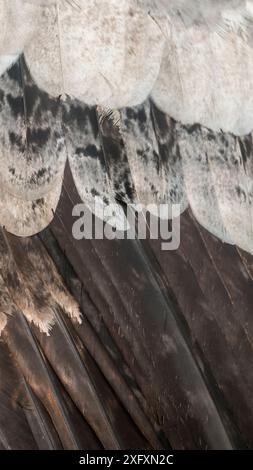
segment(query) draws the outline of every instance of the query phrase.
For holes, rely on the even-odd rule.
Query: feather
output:
[[[81,199],[92,212],[96,212],[96,216],[102,220],[107,219],[106,212],[106,208],[111,204],[115,209],[115,216],[110,218],[107,222],[122,230],[128,225],[122,208],[116,203],[115,196],[108,173],[100,138],[96,112],[95,108],[90,108],[82,103],[75,100],[68,100],[65,104],[64,117],[64,125],[68,155],[68,159],[75,184]]]
[[[237,245],[249,252],[253,253],[252,236],[252,198],[251,169],[249,169],[249,162],[251,158],[251,149],[244,164],[239,142],[243,143],[249,141],[249,137],[239,139],[229,134],[216,134],[211,131],[199,126],[185,127],[178,123],[176,125],[174,138],[182,159],[183,173],[188,200],[194,214],[199,223],[213,234],[228,243]]]
[[[21,60],[7,73],[0,78],[1,99],[0,116],[1,129],[0,134],[0,165],[1,169],[0,184],[1,197],[0,210],[0,217],[2,225],[8,230],[20,236],[31,235],[43,229],[52,219],[60,194],[62,181],[66,158],[66,148],[62,132],[61,109],[58,102],[49,102],[44,93],[40,93],[30,78],[25,65]]]
[[[0,449],[55,449],[150,448],[223,449],[252,445],[252,383],[248,358],[252,355],[252,233],[252,135],[244,135],[251,125],[250,99],[246,102],[245,95],[251,83],[243,79],[239,67],[251,65],[251,25],[250,2],[234,1],[155,1],[141,0],[115,1],[15,0],[15,7],[25,7],[12,24],[11,5],[4,1],[0,18],[9,28],[0,32],[0,221],[0,234]],[[99,220],[126,227],[124,209],[131,204],[180,204],[182,241],[177,251],[161,253],[160,240],[74,240],[71,221],[77,207],[84,204],[93,213],[95,195],[100,202]],[[51,226],[38,237],[24,238],[47,227]],[[106,212],[111,203],[116,209],[112,218]],[[31,28],[32,10],[36,7],[36,17]],[[22,56],[14,63],[23,50],[28,64]],[[157,79],[164,48],[163,64]]]
[[[6,55],[0,55],[0,76],[4,74],[6,70],[7,70],[17,61],[19,56],[17,55],[8,55],[4,54]]]
[[[147,413],[147,409],[143,403],[143,396],[141,399],[139,394],[134,395],[132,388],[134,380],[127,368],[125,364],[122,369],[120,354],[111,338],[108,338],[108,332],[101,335],[101,318],[99,321],[99,326],[96,321],[97,311],[85,295],[83,289],[81,298],[80,299],[78,286],[79,282],[74,273],[71,273],[71,267],[68,267],[68,275],[66,272],[66,264],[62,274],[67,276],[67,284],[71,286],[71,290],[79,302],[85,315],[81,324],[75,321],[73,323],[75,333],[93,358],[108,382],[125,408],[148,441],[154,448],[161,448],[161,443],[146,415],[142,408],[143,406]],[[48,250],[50,246],[50,256],[53,256],[54,263],[56,260],[55,256],[58,249],[54,246],[51,252],[51,245],[52,237],[49,241],[48,235],[42,233],[42,237],[46,244]],[[45,250],[42,250],[41,244],[36,239],[36,256],[45,260]],[[50,264],[48,264],[47,273],[50,274],[55,270],[54,264],[49,256]],[[27,252],[30,258],[30,252],[32,248]],[[104,344],[105,338],[108,348]],[[38,263],[34,262],[34,268]],[[31,257],[34,259],[33,252]],[[72,282],[69,282],[71,277]],[[95,330],[98,325],[98,330]]]
[[[180,205],[180,210],[182,214],[187,209],[188,205],[187,195],[185,186],[183,168],[181,155],[178,149],[174,131],[175,122],[167,115],[159,111],[153,103],[151,103],[151,110],[155,134],[158,144],[158,151],[160,159],[161,172],[160,187],[162,186],[163,196],[163,203],[173,205]]]
[[[43,404],[48,411],[62,443],[66,449],[76,449],[81,447],[82,438],[76,432],[75,427],[74,414],[65,401],[64,394],[54,373],[51,369],[36,341],[22,313],[17,311],[14,322],[15,328],[14,328],[11,320],[3,333],[3,337],[11,352],[18,366],[19,371],[30,385],[33,391]]]
[[[162,289],[153,275],[146,255],[138,241],[117,240],[113,246],[111,241],[101,240],[83,240],[76,244],[72,240],[71,230],[67,222],[72,205],[77,200],[71,179],[68,179],[68,186],[58,208],[61,218],[54,218],[52,229],[60,244],[82,280],[93,301],[103,313],[103,319],[112,335],[116,338],[117,345],[121,350],[129,368],[137,379],[138,385],[152,407],[152,414],[161,425],[167,437],[177,449],[182,439],[186,447],[193,445],[190,416],[197,416],[192,420],[199,423],[198,433],[202,435],[202,445],[226,448],[231,446],[220,420],[216,413],[216,408],[210,397],[198,368],[192,368],[194,360],[186,344],[182,330],[178,325],[170,306],[164,298]],[[202,405],[215,424],[206,429],[200,418]],[[189,395],[185,396],[185,390],[192,390],[191,398],[197,394],[199,400],[191,401],[191,413],[185,413],[185,406],[189,407]],[[188,422],[183,432],[178,419],[179,409],[184,423]],[[169,344],[176,342],[176,350],[172,347],[167,349],[166,342],[167,334]],[[179,382],[173,381],[174,373],[176,369],[181,378]],[[86,264],[78,263],[77,259],[85,259]],[[147,382],[154,386],[145,388]],[[155,348],[159,337],[159,349]],[[155,413],[159,408],[159,418]],[[145,325],[141,321],[145,318]],[[185,433],[183,438],[181,432]]]
[[[208,232],[198,224],[191,211],[186,211],[181,217],[181,240],[180,247],[174,251],[162,251],[160,240],[149,240],[145,242],[145,247],[153,261],[153,268],[157,271],[165,286],[166,290],[178,305],[182,315],[181,319],[193,341],[193,345],[199,365],[212,391],[221,416],[234,436],[237,448],[251,447],[251,437],[253,424],[250,400],[253,385],[252,380],[248,380],[251,364],[247,360],[252,354],[251,328],[252,292],[252,284],[248,270],[243,263],[238,249],[222,242]],[[252,256],[242,251],[248,265],[252,263]]]
[[[40,400],[36,396],[32,390],[29,384],[23,379],[24,387],[27,393],[27,397],[29,398],[29,407],[23,408],[29,425],[38,446],[38,450],[53,450],[62,449],[61,443],[58,435],[46,410]]]
[[[0,310],[4,315],[12,315],[13,305],[9,298],[12,297],[14,301],[21,309],[29,322],[34,323],[44,333],[49,334],[52,327],[56,320],[55,316],[58,308],[63,308],[67,315],[79,324],[82,322],[81,313],[78,305],[70,295],[43,247],[34,241],[30,241],[26,239],[19,243],[14,237],[8,234],[4,235],[2,231],[1,236],[1,251],[2,255],[1,268],[0,286],[2,295],[1,299]],[[40,267],[39,275],[35,273],[31,279],[30,274],[39,263]],[[25,261],[21,253],[26,253]],[[10,281],[7,289],[7,278]],[[11,267],[11,274],[7,273]]]
[[[33,322],[47,334],[48,334],[52,326],[54,318],[54,306],[49,307],[47,303],[48,298],[48,294],[42,291],[39,287],[39,281],[37,276],[32,279],[25,274],[25,266],[23,272],[18,269],[13,251],[4,232],[1,229],[0,240],[1,262],[1,273],[4,281],[8,287],[9,295],[12,300],[10,305],[14,304],[19,307],[29,321]]]
[[[137,199],[136,189],[134,183],[128,159],[128,154],[122,134],[122,119],[120,111],[115,109],[114,110],[100,107],[98,105],[96,112],[99,125],[99,134],[102,146],[105,164],[105,168],[111,185],[111,189],[115,195],[115,200],[124,203],[135,203]]]
[[[32,76],[38,85],[43,88],[54,96],[58,96],[63,93],[81,100],[90,105],[98,104],[102,106],[117,107],[137,105],[146,99],[151,90],[158,75],[164,42],[164,37],[160,28],[143,10],[136,5],[134,0],[120,0],[101,1],[93,0],[78,0],[75,8],[72,3],[62,0],[45,8],[36,37],[25,47],[25,56]]]
[[[159,77],[152,91],[152,98],[159,109],[184,124],[193,124],[198,123],[217,132],[221,130],[239,135],[245,135],[251,132],[253,128],[251,90],[253,82],[252,49],[247,41],[245,41],[234,31],[229,32],[223,37],[212,31],[207,35],[196,27],[189,29],[171,26],[170,35],[165,50]]]
[[[54,300],[59,298],[58,289],[60,278],[56,276],[54,266],[51,262],[46,263],[47,268],[43,266],[43,260],[46,256],[45,251],[37,245],[37,249],[34,254],[31,244],[23,240],[18,240],[14,237],[7,237],[18,267],[23,277],[23,286],[28,284],[30,292],[34,292],[37,288],[37,278],[40,277],[41,289],[48,294],[43,299],[40,293],[40,303],[47,299],[48,311],[53,310],[54,314],[51,333],[52,340],[47,341],[45,331],[41,326],[46,319],[41,314],[39,327],[43,334],[38,334],[39,329],[28,327],[39,340],[41,347],[64,386],[80,410],[82,414],[105,446],[115,448],[128,445],[124,443],[124,431],[121,427],[121,422],[127,422],[128,418],[121,406],[113,397],[108,387],[94,367],[87,355],[80,356],[81,352],[77,347],[78,341],[72,339],[71,325],[64,323],[62,310],[54,306]],[[145,440],[141,439],[129,422],[128,432],[129,446],[132,447],[139,442],[139,447],[146,447]],[[38,325],[34,308],[34,316],[27,316],[27,312],[24,307],[24,295],[19,291],[19,298],[15,297],[15,302],[18,302],[29,322]],[[70,295],[64,294],[68,302],[64,304],[65,311],[70,311],[69,304],[76,305]],[[36,256],[39,256],[41,267],[39,277],[36,271]],[[65,362],[58,361],[61,351],[64,352]],[[96,390],[97,385],[102,391],[103,401]],[[25,380],[32,386],[31,376],[25,376]],[[116,416],[118,416],[117,421],[112,414],[112,409],[117,409]],[[4,339],[8,333],[8,326],[3,330]],[[70,318],[74,320],[72,307]],[[43,415],[41,424],[44,428],[47,423],[43,423]],[[51,288],[47,289],[47,284],[51,282]],[[19,316],[16,310],[14,314],[15,318]],[[92,370],[95,377],[91,379]],[[61,294],[60,303],[64,299]],[[38,389],[34,391],[38,396]],[[63,291],[63,283],[60,287]],[[49,298],[52,292],[52,299]],[[9,288],[12,295],[13,291]],[[49,407],[50,415],[52,412]],[[28,251],[28,257],[25,256]],[[33,346],[36,347],[36,341]]]
[[[64,321],[60,311],[57,317],[57,322],[54,328],[53,338],[48,339],[44,336],[40,335],[40,340],[43,348],[50,362],[60,377],[66,389],[89,424],[96,434],[102,444],[105,448],[116,449],[126,446],[132,447],[136,445],[146,448],[145,440],[139,436],[139,434],[132,425],[117,399],[113,395],[99,371],[83,347],[78,348],[78,340],[73,333],[69,324]],[[127,443],[124,430],[120,424],[124,421],[128,429],[128,445]],[[64,355],[65,359],[64,363],[60,363],[58,359],[60,351],[64,351]]]
[[[136,0],[139,6],[143,8],[151,14],[155,14],[159,17],[166,17],[175,25],[182,25],[186,28],[196,27],[207,31],[207,35],[209,31],[218,31],[223,28],[224,32],[234,26],[238,29],[246,21],[251,17],[252,9],[252,0],[221,0],[217,1],[209,0],[172,0],[168,2],[167,0]]]
[[[136,203],[143,204],[144,210],[148,210],[158,216],[163,217],[162,213],[159,209],[161,204],[166,204],[168,208],[168,212],[164,218],[172,218],[172,204],[177,200],[178,204],[181,204],[180,189],[176,186],[173,173],[168,177],[167,169],[163,162],[158,139],[155,131],[150,100],[147,100],[143,105],[130,109],[128,108],[121,111],[122,135],[125,144],[129,166],[135,186],[137,197]],[[182,204],[181,211],[185,209],[184,203]],[[173,196],[173,188],[176,194],[175,199]]]
[[[7,0],[0,0],[0,20],[1,24],[0,39],[0,55],[19,55],[23,50],[25,44],[31,40],[35,31],[36,31],[39,10],[35,2],[27,0],[13,0],[10,2]]]
[[[25,406],[29,407],[29,398],[22,386],[22,377],[20,373],[13,362],[13,358],[5,344],[1,339],[0,346],[0,361],[1,365],[0,382],[0,442],[6,450],[11,450],[15,449],[20,450],[26,448],[33,450],[37,450],[36,442],[26,417]],[[30,412],[32,415],[32,408]]]

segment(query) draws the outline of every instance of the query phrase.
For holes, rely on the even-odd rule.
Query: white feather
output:
[[[158,76],[164,43],[164,35],[159,25],[143,9],[136,6],[135,0],[78,0],[74,2],[62,0],[44,8],[40,19],[41,23],[38,33],[31,43],[26,46],[25,55],[33,77],[39,86],[55,96],[65,93],[81,100],[90,105],[96,104],[113,107],[133,106],[143,102],[151,90]]]
[[[184,124],[190,124],[199,123],[216,131],[221,130],[239,135],[244,135],[251,132],[253,128],[253,50],[247,42],[241,36],[234,32],[228,32],[224,37],[214,32],[206,36],[201,30],[195,27],[186,29],[182,27],[173,27],[164,55],[159,77],[152,93],[153,100],[160,109]]]
[[[16,55],[21,53],[26,43],[30,41],[37,27],[37,22],[39,15],[38,3],[26,0],[0,0],[0,22],[1,26],[0,33],[0,55]]]

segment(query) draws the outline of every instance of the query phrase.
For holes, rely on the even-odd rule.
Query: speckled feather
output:
[[[59,199],[67,154],[62,129],[62,111],[61,104],[56,100],[49,100],[46,94],[40,91],[31,79],[22,58],[0,78],[0,160],[1,222],[10,232],[23,236],[31,235],[43,229],[51,221]]]

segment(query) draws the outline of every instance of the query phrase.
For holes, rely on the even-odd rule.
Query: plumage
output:
[[[222,29],[228,30],[232,27],[240,28],[244,22],[247,26],[247,21],[250,20],[252,12],[252,0],[172,0],[168,2],[167,0],[136,0],[139,5],[149,12],[160,16],[169,18],[171,23],[184,25],[185,28],[191,28],[195,26],[204,30],[206,30],[207,34],[211,31]],[[250,21],[248,25],[250,27]]]
[[[251,358],[252,354],[252,281],[253,277],[252,208],[252,18],[252,2],[240,0],[170,0],[108,0],[0,0],[0,63],[0,449],[228,449],[252,447],[253,423]],[[170,229],[173,205],[180,205],[180,241],[176,250],[162,250],[162,239],[115,239],[114,229],[127,228],[126,210],[138,205],[155,213],[160,204],[167,204],[169,211],[162,214]],[[97,220],[112,239],[93,239],[85,230]],[[76,239],[74,226],[84,229]],[[147,217],[144,228],[151,231],[151,222]]]
[[[58,96],[64,93],[81,100],[90,105],[110,106],[111,108],[136,105],[144,101],[151,90],[158,75],[164,42],[164,38],[161,30],[154,20],[141,9],[137,7],[134,0],[115,1],[79,0],[74,4],[61,0],[45,8],[40,19],[41,23],[35,38],[25,48],[25,56],[32,75],[38,85],[54,96]]]
[[[124,230],[127,224],[123,209],[116,203],[116,195],[113,190],[104,153],[99,131],[98,118],[95,107],[90,107],[76,100],[67,100],[64,105],[64,110],[63,117],[68,159],[75,184],[81,199],[89,209],[99,217],[103,220],[107,220],[106,213],[106,208],[110,205],[114,205],[116,212],[115,217],[113,220],[118,230]]]
[[[199,223],[213,234],[226,243],[234,244],[253,254],[252,233],[252,170],[250,162],[252,157],[252,136],[238,138],[230,134],[215,133],[198,125],[192,126],[184,126],[179,123],[174,123],[174,140],[181,157],[184,182],[190,207]],[[174,145],[173,153],[177,151]]]
[[[68,99],[63,103],[39,90],[29,76],[25,63],[22,59],[6,74],[1,78],[2,102],[0,117],[3,123],[0,136],[1,148],[1,223],[9,231],[22,237],[41,231],[53,218],[62,188],[63,174],[67,157],[80,198],[93,213],[96,199],[96,215],[121,230],[128,227],[122,207],[118,203],[147,205],[170,204],[180,204],[182,213],[190,205],[198,221],[212,233],[228,243],[235,244],[252,253],[251,166],[251,136],[237,138],[229,133],[214,132],[198,125],[194,126],[181,124],[160,111],[148,100],[143,104],[135,107],[122,109],[108,114],[104,108],[89,107],[80,101]],[[114,205],[115,214],[106,213],[109,203]],[[241,223],[245,227],[242,234]],[[168,212],[164,217],[171,217]]]
[[[31,41],[33,36],[37,29],[38,23],[37,21],[40,13],[40,5],[32,0],[1,0],[0,5],[0,22],[1,26],[0,35],[0,75],[6,71],[17,59],[22,52],[26,44]]]
[[[67,152],[62,129],[62,110],[60,104],[55,101],[49,101],[45,93],[40,92],[29,76],[25,63],[20,59],[9,72],[0,77],[0,122],[1,126],[0,135],[0,159],[1,223],[11,232],[21,236],[31,235],[41,230],[50,223],[57,205],[60,195],[64,169],[67,156]]]
[[[219,35],[215,32],[206,35],[196,27],[188,29],[181,25],[180,29],[171,27],[170,38],[165,49],[159,77],[152,91],[152,98],[158,107],[167,114],[185,124],[191,124],[198,123],[215,131],[229,132],[238,135],[246,135],[253,130],[251,90],[253,82],[253,52],[251,46],[235,32],[229,32],[223,36]]]

